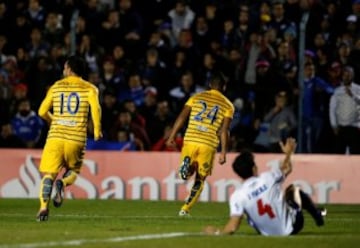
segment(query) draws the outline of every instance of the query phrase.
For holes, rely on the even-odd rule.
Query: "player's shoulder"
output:
[[[90,82],[86,80],[82,79],[81,82],[82,86],[90,91],[94,92],[98,92],[98,87]]]
[[[234,190],[234,191],[230,196],[230,202],[238,201],[242,201],[245,195],[247,195],[246,188],[242,185],[238,187]]]

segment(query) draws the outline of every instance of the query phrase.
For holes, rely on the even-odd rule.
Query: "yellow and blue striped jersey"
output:
[[[219,144],[219,137],[218,133],[223,121],[225,117],[232,119],[234,114],[234,107],[232,103],[220,92],[215,89],[210,90],[198,93],[189,98],[189,99],[186,103],[187,106],[191,107],[191,110],[188,124],[184,139],[184,142],[203,144],[212,147],[217,148]]]
[[[79,77],[73,76],[69,76],[54,83],[50,88],[38,111],[40,116],[45,117],[52,108],[51,123],[47,138],[48,139],[61,139],[81,143],[86,143],[89,110],[91,110],[95,135],[101,132],[101,110],[98,97],[98,91],[97,87]]]

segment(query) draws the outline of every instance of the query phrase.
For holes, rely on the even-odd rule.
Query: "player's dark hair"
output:
[[[72,72],[81,77],[83,77],[85,76],[86,68],[86,63],[84,59],[78,56],[71,55],[67,60],[67,64],[71,70]]]
[[[253,176],[253,168],[255,165],[253,153],[247,150],[243,150],[240,155],[238,155],[232,165],[232,167],[235,173],[241,177],[241,178],[246,179],[252,176]]]
[[[211,77],[210,80],[210,84],[211,88],[216,88],[222,90],[226,83],[226,79],[223,73],[219,72],[214,72]]]

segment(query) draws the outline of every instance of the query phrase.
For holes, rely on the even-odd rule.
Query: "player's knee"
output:
[[[291,205],[295,205],[293,204],[295,203],[297,207],[301,208],[302,204],[300,192],[301,191],[300,187],[296,186],[292,184],[288,186],[285,191],[285,198],[287,202]]]

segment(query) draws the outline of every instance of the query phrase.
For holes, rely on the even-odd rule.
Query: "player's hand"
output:
[[[210,235],[218,235],[220,234],[220,230],[214,226],[206,226],[203,231],[203,233]]]
[[[226,161],[226,154],[224,153],[220,153],[219,158],[219,164],[221,164],[221,165],[225,163]]]
[[[103,136],[102,132],[100,131],[99,133],[94,135],[94,140],[96,141],[100,140]]]
[[[166,142],[166,146],[168,147],[172,147],[172,148],[176,147],[176,143],[174,138],[170,137],[169,137]]]
[[[287,138],[285,145],[281,140],[279,143],[280,146],[283,153],[287,154],[291,154],[291,153],[295,152],[295,151],[297,144],[295,139],[293,138]]]

